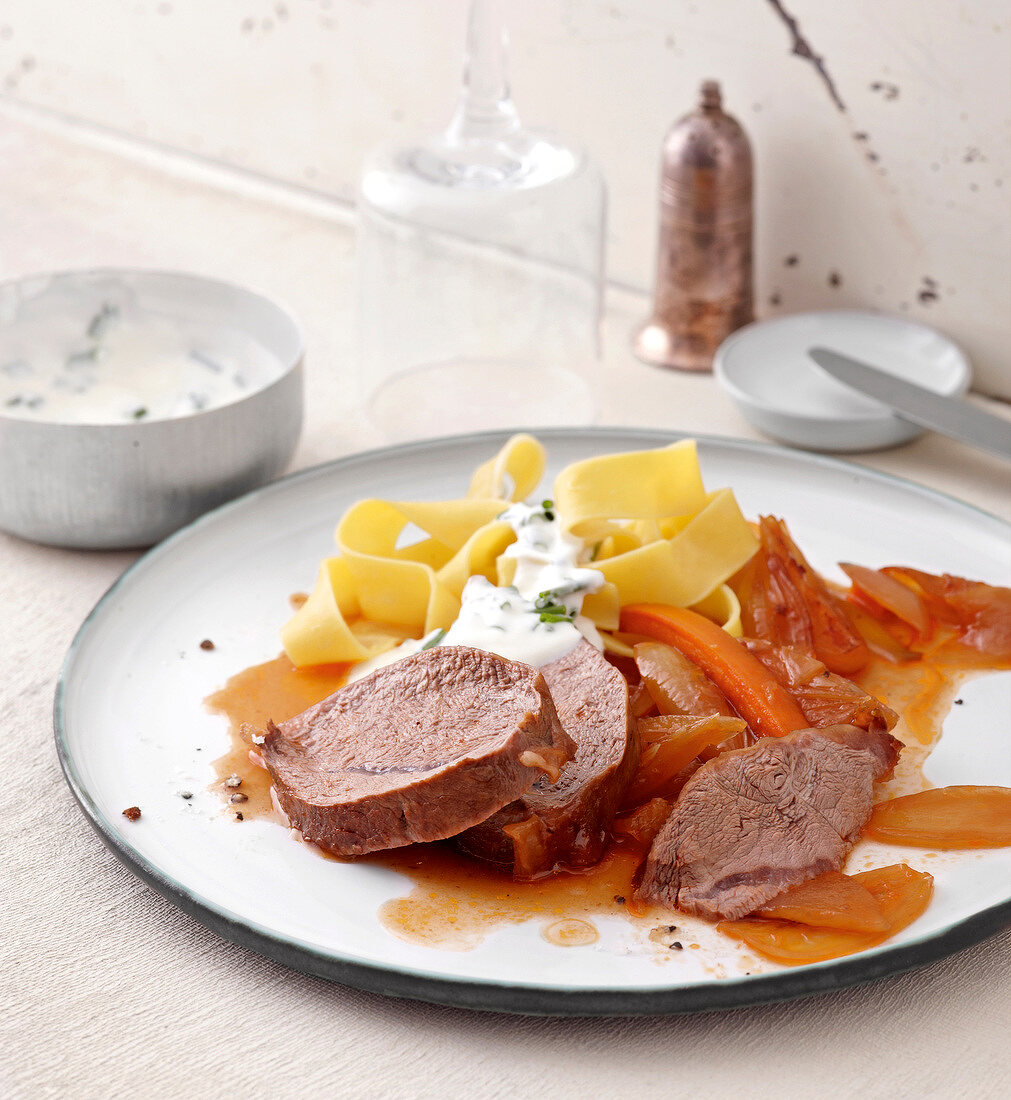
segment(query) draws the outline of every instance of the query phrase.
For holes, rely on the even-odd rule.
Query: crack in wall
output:
[[[825,65],[823,57],[815,52],[802,31],[798,21],[784,6],[781,0],[768,0],[768,2],[789,31],[792,40],[791,51],[794,55],[810,62],[817,72],[836,108],[844,114],[848,111],[840,95],[836,86]]]
[[[852,117],[828,70],[823,56],[817,54],[804,34],[796,17],[787,10],[782,0],[767,0],[773,10],[790,33],[792,54],[810,63],[817,73],[837,111],[848,119]],[[888,193],[882,177],[887,174],[878,152],[869,146],[870,136],[865,130],[850,133],[853,140],[862,151],[863,158],[870,168],[878,187]],[[904,216],[893,194],[887,195],[894,223],[901,233],[918,249],[922,249],[922,242],[918,234]],[[880,81],[871,87],[881,92],[886,99],[896,99],[899,93],[899,86]]]

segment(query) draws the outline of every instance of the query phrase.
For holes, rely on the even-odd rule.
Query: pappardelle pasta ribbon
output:
[[[448,629],[459,612],[462,589],[470,576],[482,575],[494,584],[509,584],[512,562],[502,554],[515,537],[511,526],[499,518],[512,502],[527,498],[542,481],[546,458],[543,446],[530,435],[516,435],[473,473],[466,496],[455,500],[434,502],[358,501],[343,515],[335,532],[338,554],[322,562],[313,592],[281,631],[285,651],[296,666],[363,660],[438,628]],[[554,484],[554,507],[569,533],[585,541],[589,566],[602,572],[606,584],[586,598],[582,610],[603,633],[616,630],[622,605],[640,601],[694,607],[733,633],[740,634],[740,608],[726,581],[753,555],[758,542],[729,489],[705,491],[694,441],[685,440],[664,448],[589,458],[562,469]],[[623,642],[604,636],[608,648],[621,653]]]

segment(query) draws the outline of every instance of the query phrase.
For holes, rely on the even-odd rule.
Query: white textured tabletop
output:
[[[37,546],[0,534],[1,764],[7,787],[0,811],[0,973],[4,974],[0,1027],[0,1092],[8,1096],[347,1096],[362,1097],[689,1096],[1006,1096],[1011,1008],[1011,932],[937,963],[862,987],[781,1005],[685,1017],[626,1019],[542,1019],[483,1014],[386,999],[305,977],[221,940],[158,896],[118,863],[86,824],[60,774],[50,729],[53,692],[62,658],[82,618],[136,554],[73,552]],[[377,442],[355,413],[350,355],[352,235],[339,210],[218,177],[197,178],[174,171],[173,162],[140,164],[2,113],[0,117],[0,276],[91,265],[141,265],[190,270],[255,285],[291,305],[308,333],[307,422],[295,466],[314,464]],[[709,378],[683,377],[645,368],[629,355],[626,336],[645,303],[615,295],[608,318],[601,422],[757,438]],[[902,449],[858,457],[859,462],[942,490],[1004,517],[1011,517],[1011,481],[1005,464],[929,434]]]

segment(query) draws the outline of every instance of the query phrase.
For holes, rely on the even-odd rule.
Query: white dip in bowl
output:
[[[149,545],[213,507],[280,474],[291,458],[301,429],[303,343],[297,324],[281,307],[263,296],[231,284],[184,274],[122,270],[103,270],[30,277],[0,286],[0,527],[22,537],[64,546],[105,548]]]

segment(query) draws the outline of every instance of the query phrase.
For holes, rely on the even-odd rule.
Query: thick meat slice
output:
[[[608,838],[611,819],[638,763],[638,736],[630,712],[626,679],[589,642],[581,641],[571,652],[541,668],[563,726],[576,745],[575,757],[565,765],[557,782],[542,777],[522,797],[456,839],[458,847],[470,855],[506,866],[519,879],[531,879],[560,865],[571,868],[590,866],[601,858]]]
[[[544,681],[538,670],[468,647],[441,647],[415,654],[355,682],[279,726],[269,725],[261,752],[282,809],[305,838],[339,855],[352,855],[447,838],[483,820],[529,788],[539,776],[556,770],[575,750],[563,730]]]
[[[710,918],[737,918],[751,912],[782,891],[826,871],[839,869],[871,812],[873,782],[892,771],[902,745],[889,735],[845,725],[800,731],[778,738],[764,738],[749,748],[725,753],[705,764],[685,785],[666,824],[657,836],[649,854],[640,891],[647,900]]]

